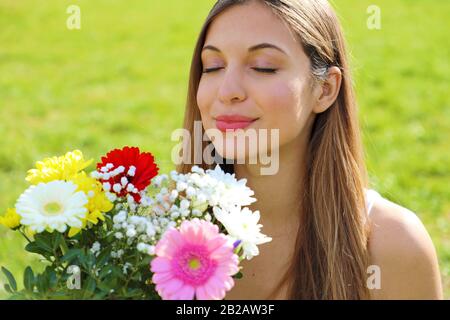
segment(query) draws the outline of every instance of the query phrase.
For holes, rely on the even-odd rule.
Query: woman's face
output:
[[[299,43],[289,29],[262,3],[252,2],[244,5],[237,5],[229,8],[216,17],[208,29],[201,57],[203,66],[203,71],[197,94],[197,101],[201,114],[203,127],[208,134],[208,129],[219,129],[219,137],[211,139],[217,152],[224,158],[246,158],[255,156],[255,152],[250,149],[236,149],[236,137],[252,130],[267,129],[270,143],[270,129],[279,130],[279,146],[281,147],[297,139],[311,119],[314,99],[311,85],[310,62]],[[259,145],[258,152],[270,152],[271,146]],[[232,115],[250,118],[245,119],[220,117]],[[254,47],[263,44],[267,44],[278,48],[266,46]],[[242,127],[244,131],[232,131]]]

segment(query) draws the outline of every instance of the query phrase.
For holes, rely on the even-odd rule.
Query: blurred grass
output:
[[[127,145],[135,145],[154,153],[163,173],[173,169],[169,154],[174,144],[170,139],[170,133],[182,123],[190,62],[196,38],[203,21],[214,1],[199,0],[193,1],[174,0],[164,1],[49,0],[44,2],[0,0],[0,182],[0,210],[13,206],[16,199],[27,186],[24,180],[25,173],[37,160],[80,148],[87,157],[97,159],[111,148]],[[374,188],[390,199],[416,212],[429,230],[438,251],[446,298],[450,298],[450,171],[449,139],[450,135],[450,109],[448,95],[450,49],[446,32],[449,28],[450,2],[438,0],[377,0],[382,13],[382,30],[369,30],[366,26],[367,8],[373,2],[365,0],[339,0],[334,3],[342,20],[351,52],[370,177]],[[39,262],[23,250],[24,242],[18,235],[0,227],[0,264],[9,268],[21,280],[21,273],[27,265],[40,266]],[[77,3],[81,9],[81,30],[67,30],[66,25],[66,7]],[[0,298],[6,297],[1,284],[4,279],[3,274],[0,278]]]

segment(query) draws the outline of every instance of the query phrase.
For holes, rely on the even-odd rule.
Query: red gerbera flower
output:
[[[119,197],[125,197],[130,194],[138,204],[141,199],[140,192],[147,188],[151,184],[151,179],[157,175],[159,169],[155,163],[153,155],[147,152],[140,153],[139,148],[126,146],[122,149],[115,149],[107,153],[107,155],[101,158],[101,162],[97,163],[97,170],[100,174],[99,180],[108,188]]]

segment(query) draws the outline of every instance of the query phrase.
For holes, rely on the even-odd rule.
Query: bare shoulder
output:
[[[423,224],[414,212],[384,198],[376,199],[370,214],[371,233],[369,239],[369,248],[371,264],[379,267],[380,275],[380,289],[370,289],[372,299],[442,299],[442,288],[437,256],[435,248],[429,235]]]

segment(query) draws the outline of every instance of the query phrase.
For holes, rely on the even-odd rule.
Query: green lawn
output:
[[[214,0],[125,1],[98,0],[94,1],[56,0],[41,1],[23,0],[0,0],[0,182],[0,210],[13,206],[16,199],[27,186],[24,179],[26,171],[39,159],[79,148],[90,158],[98,158],[111,148],[126,145],[135,145],[153,152],[163,172],[171,170],[170,152],[174,144],[170,139],[170,132],[181,126],[191,57],[197,34]],[[448,96],[450,50],[447,33],[449,26],[450,2],[438,0],[376,0],[382,14],[382,30],[370,30],[366,27],[367,7],[374,1],[362,0],[335,0],[351,50],[369,171],[373,186],[386,197],[416,212],[427,227],[438,250],[445,289],[446,298],[450,298],[450,158],[449,146],[450,128],[450,108]],[[36,267],[40,263],[23,251],[24,242],[19,236],[0,227],[0,265],[5,265],[20,279],[20,273],[29,263]],[[66,27],[66,8],[71,4],[78,4],[81,9],[82,29],[69,31]],[[0,297],[7,297],[0,288]],[[0,276],[0,287],[5,278]]]

